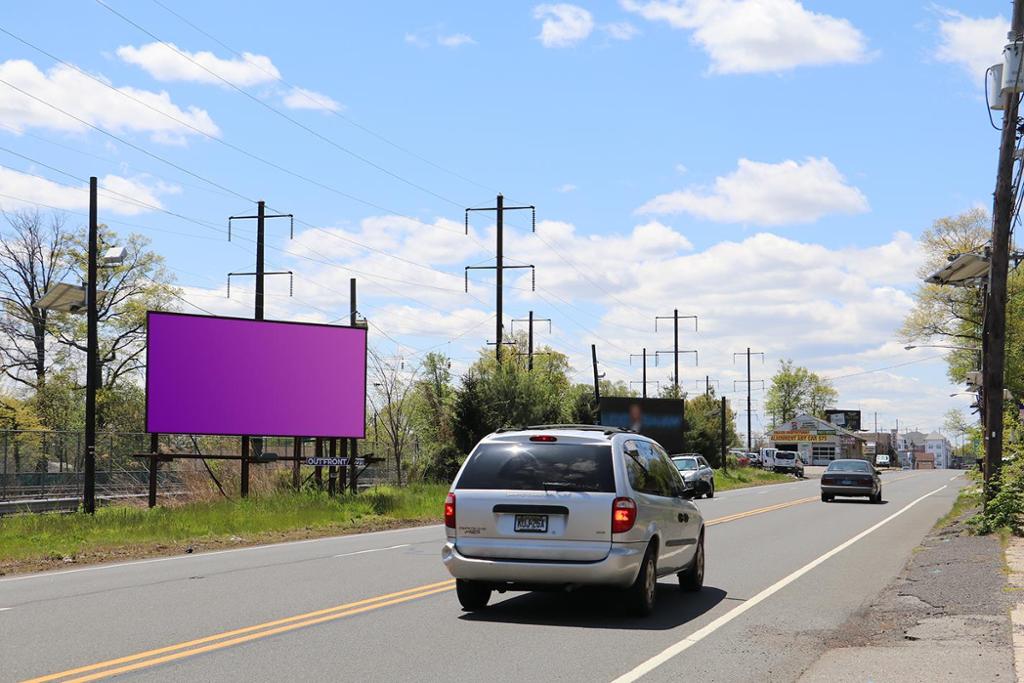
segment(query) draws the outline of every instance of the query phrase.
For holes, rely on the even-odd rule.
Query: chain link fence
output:
[[[84,431],[0,430],[0,501],[62,498],[80,496],[83,489]],[[150,435],[146,433],[98,432],[96,442],[96,491],[98,497],[144,497],[148,489],[150,459],[138,455],[150,452]],[[157,475],[158,489],[161,496],[193,493],[197,495],[223,488],[226,495],[237,496],[240,465],[238,461],[212,460],[206,461],[189,458],[160,463]],[[240,455],[239,437],[175,435],[160,435],[158,442],[161,455]],[[359,442],[359,457],[373,454],[385,459],[367,467],[359,476],[360,486],[398,483],[393,457],[377,449],[373,439]],[[254,492],[290,486],[292,466],[290,462],[271,462],[250,464]],[[293,438],[262,438],[262,453],[283,456],[293,455]],[[315,456],[315,439],[302,439],[301,456],[306,458]],[[314,468],[302,465],[301,478],[304,485],[311,485]],[[410,463],[415,460],[416,448],[410,448]],[[323,455],[328,455],[328,439],[324,439]],[[345,451],[339,442],[338,455]]]

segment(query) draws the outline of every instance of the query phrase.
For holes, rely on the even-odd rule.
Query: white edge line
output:
[[[800,568],[700,629],[615,679],[612,683],[628,683],[637,680],[691,647],[766,599],[826,561],[897,517],[925,499],[945,489],[948,485],[944,485],[911,502],[901,509]]]
[[[408,547],[412,544],[407,543],[381,548],[374,548],[334,555],[334,558],[337,558],[363,554]]]
[[[335,540],[356,539],[371,536],[437,528],[443,528],[442,524],[409,527],[357,534],[348,534],[301,540],[228,549],[190,554],[185,554],[109,564],[99,564],[73,569],[36,573],[0,578],[0,584],[31,579],[46,578],[83,572],[110,569],[185,559],[195,559],[230,553],[285,547],[297,545]]]
[[[0,607],[0,612],[4,611],[8,611],[12,609],[13,608],[6,607],[2,607],[1,609]]]

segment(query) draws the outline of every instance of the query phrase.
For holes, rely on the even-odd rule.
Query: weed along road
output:
[[[884,475],[884,505],[858,500],[821,503],[816,480],[730,491],[698,503],[707,521],[705,585],[701,593],[682,593],[674,580],[659,583],[657,608],[650,618],[629,617],[608,592],[496,594],[489,608],[472,614],[462,612],[454,596],[454,582],[440,563],[443,527],[434,526],[0,578],[0,680],[87,681],[118,677],[131,680],[465,680],[630,680],[794,681],[821,656],[823,640],[897,574],[915,547],[950,506],[966,479],[949,470],[892,472]]]

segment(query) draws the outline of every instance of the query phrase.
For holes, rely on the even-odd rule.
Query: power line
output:
[[[412,187],[460,208],[463,204],[442,195],[397,174],[348,148],[292,117],[215,72],[144,27],[108,5],[104,0],[95,0],[95,2],[122,20],[150,37],[234,90],[295,126],[348,155]]]
[[[306,90],[287,81],[278,73],[272,72],[256,62],[252,61],[247,55],[236,50],[196,24],[158,0],[151,0],[156,4],[195,30],[254,67],[262,71],[275,80],[288,87],[294,92],[312,103],[320,105],[320,101],[308,94]],[[452,176],[486,190],[497,192],[495,188],[490,187],[434,162],[401,145],[347,116],[336,109],[328,108],[329,113],[400,151]]]
[[[372,201],[364,199],[270,160],[214,135],[170,114],[163,110],[114,86],[67,61],[0,26],[0,31],[17,41],[54,61],[74,70],[83,76],[133,102],[213,142],[292,177],[342,197],[394,216],[403,218],[417,224],[458,234],[458,229],[447,229],[388,208]],[[119,141],[132,148],[201,180],[234,196],[240,196],[251,203],[255,201],[197,175],[161,157],[127,141],[93,124],[87,122],[52,104],[0,79],[0,82],[83,124]],[[469,238],[487,251],[487,246],[478,240],[471,234]]]

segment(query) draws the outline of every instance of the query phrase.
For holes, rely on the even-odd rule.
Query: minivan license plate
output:
[[[516,532],[546,533],[548,528],[548,515],[518,514],[515,517],[515,524],[514,528]]]

